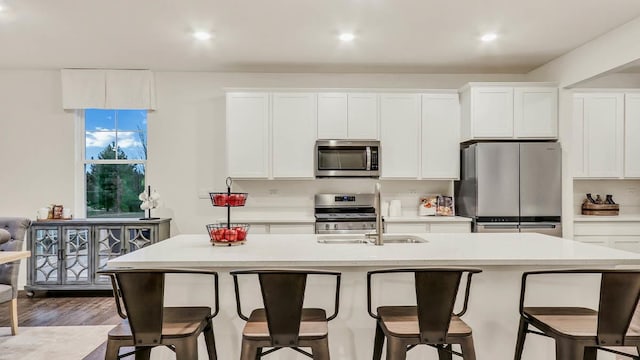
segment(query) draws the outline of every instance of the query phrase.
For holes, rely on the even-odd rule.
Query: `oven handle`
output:
[[[371,152],[371,148],[370,146],[366,146],[366,170],[369,171],[371,170],[372,156]]]

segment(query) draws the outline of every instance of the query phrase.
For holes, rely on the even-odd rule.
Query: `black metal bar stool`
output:
[[[466,312],[472,275],[483,271],[475,268],[432,268],[410,269],[403,268],[371,271],[367,273],[367,297],[369,314],[377,320],[374,347],[373,360],[381,360],[383,345],[386,338],[387,344],[386,360],[405,360],[407,351],[418,345],[423,344],[436,348],[440,359],[452,359],[452,354],[460,356],[467,360],[475,360],[475,353],[471,329],[460,317]],[[413,273],[415,278],[415,285],[417,306],[381,306],[377,308],[377,313],[372,313],[371,284],[373,275],[390,273]],[[467,276],[463,307],[459,313],[453,313],[456,298],[461,278],[465,272]],[[452,350],[452,344],[459,344],[461,348],[461,353]]]
[[[339,297],[341,273],[328,271],[306,270],[240,270],[231,272],[234,282],[238,316],[247,322],[243,330],[241,354],[241,360],[257,360],[263,356],[284,348],[290,348],[314,359],[325,360],[330,359],[328,344],[328,322],[336,317],[339,309]],[[326,317],[326,310],[315,308],[303,308],[307,275],[327,275],[336,277],[335,308],[333,315]],[[238,275],[258,274],[263,300],[264,308],[254,309],[248,317],[243,314],[240,299],[238,280]],[[312,353],[304,351],[299,347],[311,347]],[[273,349],[263,351],[266,346]]]
[[[166,346],[175,352],[177,360],[198,360],[197,338],[200,334],[204,334],[209,360],[217,360],[212,322],[212,318],[216,316],[219,310],[218,291],[218,275],[215,271],[176,269],[112,269],[99,271],[98,274],[110,276],[116,301],[117,311],[124,321],[109,332],[105,360],[115,360],[129,356],[134,353],[119,355],[120,347],[135,347],[135,359],[149,359],[152,348],[158,346]],[[203,306],[193,307],[164,307],[164,286],[166,274],[198,274],[214,276],[215,308],[213,314],[210,307]]]
[[[640,270],[560,270],[558,271],[541,271],[525,272],[522,277],[522,282],[520,300],[520,322],[514,359],[520,360],[523,352],[524,344],[527,332],[554,338],[556,346],[556,360],[595,360],[597,356],[597,349],[637,359],[640,357],[615,350],[608,347],[625,346],[640,346],[640,329],[629,326],[637,305],[640,294]],[[601,274],[600,293],[598,311],[583,307],[524,307],[525,302],[527,278],[534,275],[549,275],[552,274]],[[530,325],[534,327],[540,331],[529,330]]]

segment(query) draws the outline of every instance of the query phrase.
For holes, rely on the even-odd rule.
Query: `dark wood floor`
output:
[[[18,312],[19,326],[23,327],[38,326],[67,326],[90,325],[117,325],[120,319],[117,314],[114,299],[110,297],[36,297],[34,298],[18,297]],[[0,304],[0,327],[10,326],[9,313],[9,303]]]

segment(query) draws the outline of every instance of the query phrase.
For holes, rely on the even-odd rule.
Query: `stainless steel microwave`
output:
[[[376,140],[317,140],[315,147],[315,177],[380,177],[380,142]]]

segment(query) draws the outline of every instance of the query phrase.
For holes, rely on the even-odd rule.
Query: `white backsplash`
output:
[[[383,202],[395,199],[401,200],[403,215],[409,216],[417,214],[419,197],[426,194],[439,194],[453,196],[453,181],[438,181],[398,180],[354,179],[345,179],[290,180],[286,181],[269,180],[234,180],[232,191],[249,193],[249,198],[245,207],[234,209],[234,214],[247,216],[266,212],[291,213],[313,216],[314,195],[321,193],[373,193],[375,183],[379,181],[381,185]]]
[[[640,180],[574,180],[574,206],[575,214],[581,214],[581,205],[586,196],[586,193],[591,193],[594,199],[598,193],[604,200],[607,194],[611,194],[616,203],[620,204],[620,214],[640,214]]]

